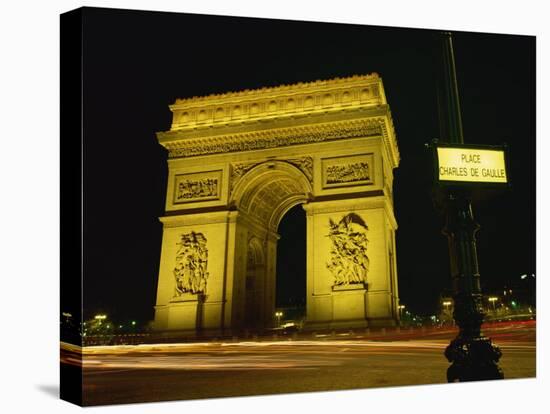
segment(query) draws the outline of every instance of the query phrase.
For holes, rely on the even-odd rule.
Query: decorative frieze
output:
[[[214,171],[182,174],[176,175],[174,179],[174,197],[173,204],[179,204],[200,201],[204,201],[220,199],[222,171],[218,170],[219,171]]]
[[[185,294],[205,294],[208,277],[207,267],[208,261],[208,251],[206,246],[207,240],[203,234],[192,231],[191,233],[181,234],[180,241],[176,244],[179,246],[176,255],[176,265],[174,269],[175,285],[174,297],[177,298]]]
[[[382,135],[385,122],[383,117],[379,117],[317,125],[308,125],[290,128],[284,128],[261,130],[252,132],[219,136],[210,136],[193,139],[167,140],[171,133],[162,134],[161,144],[169,151],[168,158],[188,157],[211,154],[236,152],[281,147],[303,144],[361,137]]]
[[[368,226],[360,216],[354,213],[349,213],[336,223],[330,218],[329,223],[330,230],[328,236],[331,241],[330,261],[325,264],[334,277],[333,284],[333,289],[347,286],[362,285],[366,286],[369,267],[369,259],[367,255],[367,246],[368,240],[366,234]]]
[[[374,183],[374,177],[373,154],[364,154],[360,155],[334,158],[326,158],[322,160],[322,183],[324,189],[338,187],[343,187],[359,185],[369,185]]]

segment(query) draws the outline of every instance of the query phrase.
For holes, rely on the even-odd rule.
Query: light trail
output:
[[[389,364],[407,364],[418,358],[436,358],[443,365],[447,364],[442,354],[449,343],[449,337],[434,337],[428,334],[422,338],[414,337],[407,333],[398,337],[386,335],[365,339],[358,335],[343,338],[333,335],[317,339],[287,338],[276,340],[262,339],[256,340],[168,343],[80,347],[62,343],[61,362],[83,367],[85,374],[95,376],[102,373],[117,375],[126,371],[145,370],[164,370],[168,372],[237,371],[314,370],[318,371],[337,367],[352,366],[382,360]],[[515,332],[495,332],[491,337],[500,337],[495,342],[503,351],[505,357],[522,357],[522,355],[534,355],[536,348],[533,328],[526,336],[520,325],[514,325]],[[450,337],[454,337],[455,331],[448,331],[454,333]]]

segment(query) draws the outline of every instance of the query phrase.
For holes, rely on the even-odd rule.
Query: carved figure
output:
[[[328,268],[334,276],[334,286],[354,284],[364,284],[367,280],[367,275],[369,268],[369,260],[367,254],[367,246],[368,240],[366,234],[368,227],[361,217],[354,213],[350,213],[344,217],[337,223],[329,219],[330,230],[328,236],[332,242],[331,257],[330,261],[326,264]]]
[[[176,257],[176,265],[174,269],[174,274],[176,282],[175,289],[175,296],[180,296],[184,293],[205,293],[208,276],[207,268],[208,256],[208,251],[206,245],[206,239],[202,233],[190,232],[192,233],[182,234],[180,242],[176,244],[179,246]]]
[[[187,180],[178,182],[177,195],[177,200],[195,198],[200,198],[213,196],[217,196],[218,192],[218,180],[211,178],[204,178],[206,179],[194,180]]]
[[[232,192],[234,188],[239,179],[247,172],[255,166],[260,164],[259,162],[255,162],[253,163],[248,163],[232,164],[232,169],[230,183],[230,189]]]
[[[344,165],[333,165],[329,166],[326,170],[327,178],[327,184],[343,183],[361,181],[370,179],[369,170],[369,166],[367,162],[361,162],[352,164]]]
[[[306,176],[311,183],[313,179],[313,161],[312,157],[301,157],[303,158],[288,159],[287,161],[292,164],[298,167]]]

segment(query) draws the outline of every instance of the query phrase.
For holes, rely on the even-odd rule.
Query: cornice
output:
[[[299,82],[295,84],[286,84],[269,87],[265,87],[254,89],[247,89],[239,91],[230,91],[217,94],[213,94],[201,96],[195,96],[188,98],[178,98],[170,108],[185,105],[189,105],[197,103],[212,102],[220,102],[224,100],[231,100],[262,96],[266,96],[270,97],[290,92],[305,93],[311,90],[320,90],[332,87],[351,85],[357,83],[362,83],[366,81],[374,81],[380,79],[379,74],[374,73],[363,75],[354,75],[347,77],[338,77],[326,80],[317,80],[309,82]]]

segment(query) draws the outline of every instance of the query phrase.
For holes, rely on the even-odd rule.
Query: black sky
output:
[[[162,233],[158,217],[163,216],[167,171],[165,150],[157,144],[155,132],[170,128],[171,114],[168,107],[176,98],[376,72],[381,75],[392,112],[401,154],[401,164],[395,172],[395,209],[399,227],[396,238],[400,300],[416,313],[434,312],[440,293],[450,285],[446,239],[441,235],[442,219],[435,212],[430,195],[430,159],[423,144],[439,136],[436,89],[438,37],[435,31],[334,24],[98,9],[87,8],[84,14],[84,314],[103,310],[118,318],[146,320],[153,317]],[[511,283],[524,273],[535,273],[535,37],[453,32],[465,138],[467,143],[494,144],[506,142],[511,146],[512,191],[490,195],[474,205],[474,213],[482,228],[478,234],[479,259],[483,288],[490,289]]]

